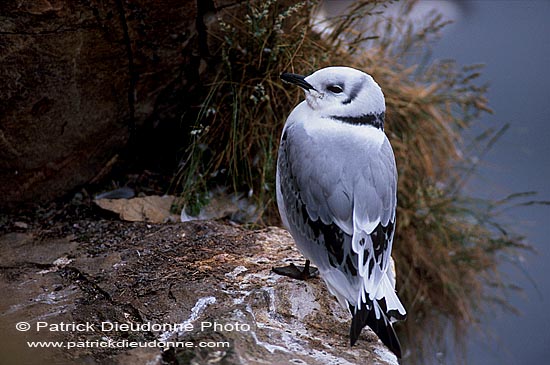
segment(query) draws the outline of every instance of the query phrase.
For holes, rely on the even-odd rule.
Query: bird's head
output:
[[[281,80],[300,86],[306,92],[306,101],[310,108],[320,113],[321,116],[354,117],[371,114],[385,113],[385,105],[384,96],[381,89],[371,76],[359,70],[348,67],[329,67],[318,70],[307,77],[290,73],[281,73]]]

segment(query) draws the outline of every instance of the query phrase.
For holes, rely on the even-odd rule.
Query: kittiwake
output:
[[[289,115],[281,136],[277,163],[276,186],[277,202],[283,223],[289,231],[306,260],[306,267],[300,271],[295,265],[291,268],[274,268],[275,272],[302,279],[310,275],[309,261],[317,267],[329,290],[344,308],[351,312],[350,344],[355,344],[363,328],[368,325],[395,355],[401,358],[401,346],[391,323],[405,318],[406,312],[395,291],[395,277],[391,255],[396,220],[397,186],[397,172],[394,154],[384,130],[385,100],[381,89],[371,76],[359,70],[347,67],[326,67],[306,77],[290,73],[282,73],[281,80],[300,86],[307,96]]]

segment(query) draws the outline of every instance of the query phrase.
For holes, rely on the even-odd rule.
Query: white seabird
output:
[[[283,129],[278,156],[276,181],[277,201],[282,220],[296,242],[298,248],[306,258],[306,266],[302,272],[295,268],[275,268],[275,272],[302,279],[310,274],[309,261],[316,265],[329,290],[344,308],[351,312],[350,344],[354,345],[363,329],[367,324],[396,356],[401,357],[401,347],[392,325],[393,321],[405,319],[406,311],[395,293],[395,278],[392,268],[391,254],[396,216],[397,171],[392,147],[383,130],[384,124],[385,102],[382,90],[370,75],[350,67],[329,67],[317,71],[307,77],[289,73],[281,74],[282,80],[300,86],[307,96],[290,114]]]

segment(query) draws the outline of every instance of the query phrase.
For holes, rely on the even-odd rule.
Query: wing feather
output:
[[[335,295],[341,305],[352,312],[353,318],[350,332],[352,345],[356,340],[362,328],[368,324],[386,344],[400,353],[399,343],[391,326],[391,321],[404,318],[406,313],[395,292],[395,280],[388,268],[390,264],[395,220],[397,177],[394,154],[384,133],[369,127],[341,133],[343,129],[320,133],[310,129],[306,130],[303,123],[294,123],[290,116],[281,140],[277,168],[277,199],[283,221],[292,234],[301,252],[319,268],[330,292]]]
[[[303,205],[307,216],[305,220],[312,222],[320,220],[324,225],[334,225],[344,233],[351,236],[350,247],[341,249],[348,255],[357,254],[357,265],[362,278],[349,278],[351,281],[361,279],[366,282],[361,285],[370,297],[374,296],[383,274],[387,269],[391,242],[381,251],[376,248],[370,236],[379,225],[386,226],[395,221],[396,193],[397,175],[393,153],[388,140],[382,132],[373,128],[363,128],[367,133],[339,133],[336,129],[330,133],[307,130],[299,123],[291,123],[285,130],[285,137],[281,144],[278,166],[280,173],[292,176],[294,194],[286,194],[282,202],[283,206],[294,206],[298,198]],[[318,243],[311,243],[311,238],[304,237],[298,244],[299,248],[313,256],[318,256]],[[323,260],[319,258],[319,263],[314,261],[321,269],[330,270],[328,259]],[[376,252],[381,252],[383,256],[377,257]],[[378,264],[374,269],[371,262]],[[299,226],[307,223],[303,222]]]

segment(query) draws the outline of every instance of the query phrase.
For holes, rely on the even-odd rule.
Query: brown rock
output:
[[[89,181],[102,171],[135,133],[135,129],[177,113],[176,109],[184,102],[182,95],[196,83],[201,56],[197,38],[197,2],[192,0],[169,2],[112,0],[105,2],[94,1],[36,0],[24,2],[1,1],[0,9],[0,134],[0,206],[9,207],[22,203],[47,201],[79,185]]]
[[[128,59],[123,40],[123,30],[112,7],[87,2],[49,1],[29,1],[20,7],[14,2],[3,2],[0,6],[0,52],[3,56],[0,71],[0,131],[0,194],[3,198],[1,204],[47,200],[93,177],[107,160],[111,158],[118,146],[124,145],[128,138],[127,126],[130,116],[127,94],[130,76],[128,72]]]
[[[350,317],[339,306],[320,279],[299,282],[271,273],[271,267],[290,262],[300,263],[302,259],[287,232],[277,228],[250,232],[238,227],[208,221],[163,225],[107,221],[82,221],[74,226],[77,240],[53,237],[42,239],[40,234],[20,236],[11,234],[0,238],[0,274],[0,350],[16,359],[31,359],[25,363],[45,363],[54,358],[56,363],[86,364],[175,364],[398,364],[395,356],[387,350],[370,330],[365,329],[358,344],[350,349],[348,335]],[[49,324],[68,323],[92,323],[96,331],[38,331],[16,332],[13,326],[22,320],[34,325],[41,320]],[[32,341],[73,341],[77,343],[108,341],[122,344],[119,348],[95,346],[66,349],[30,349],[23,344]],[[164,325],[174,326],[161,329],[113,330],[101,327],[102,323],[139,326]],[[192,347],[146,347],[132,348],[124,345],[124,341],[140,343],[187,343]],[[42,254],[27,255],[39,247]],[[8,351],[2,351],[2,346],[10,346]],[[212,347],[200,347],[201,342]]]

